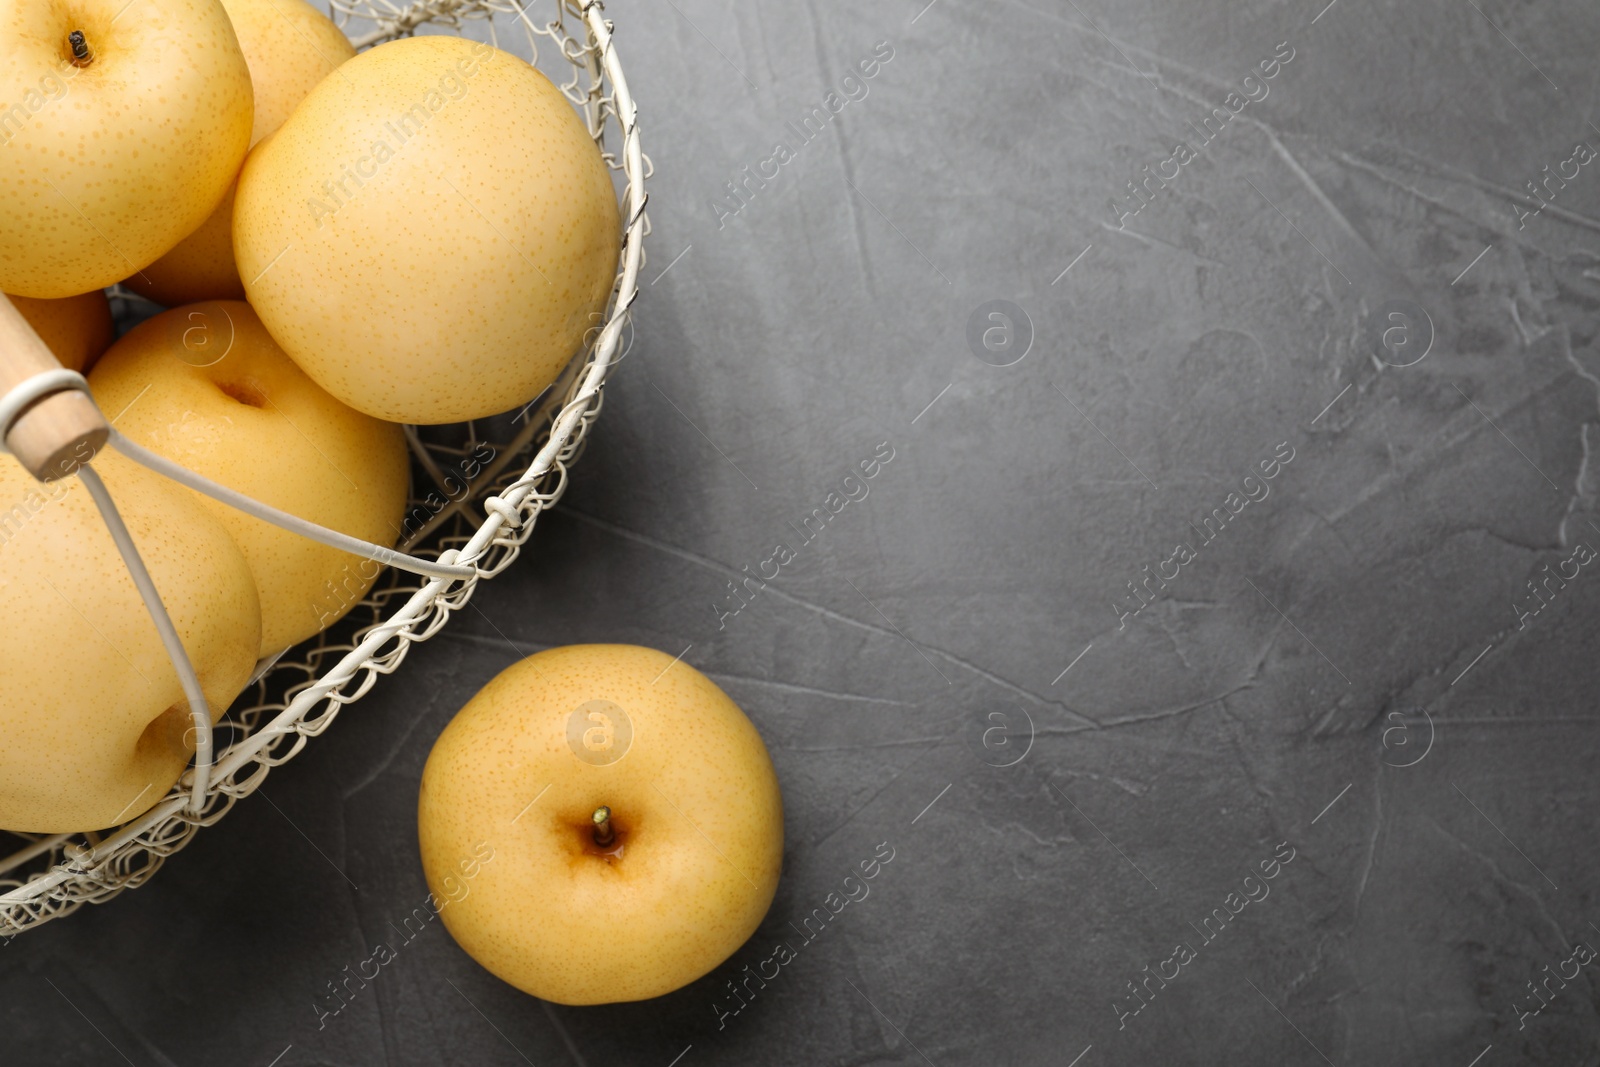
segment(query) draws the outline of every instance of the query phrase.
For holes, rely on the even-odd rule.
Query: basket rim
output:
[[[394,672],[411,644],[433,637],[455,609],[465,605],[480,581],[493,578],[515,559],[541,511],[550,509],[565,491],[567,464],[574,460],[600,410],[603,386],[619,358],[616,354],[639,292],[638,278],[644,262],[643,239],[649,231],[644,184],[652,168],[641,147],[636,106],[613,41],[613,22],[603,17],[603,0],[555,0],[558,12],[578,15],[590,39],[580,56],[562,54],[576,69],[581,58],[591,86],[581,105],[591,135],[602,152],[608,114],[616,120],[623,139],[619,166],[625,177],[619,269],[598,336],[573,357],[551,388],[556,390],[574,367],[578,369],[544,441],[515,480],[483,501],[485,517],[464,545],[439,552],[439,562],[472,565],[476,573],[470,578],[429,578],[384,618],[359,632],[355,644],[311,683],[297,689],[278,712],[223,749],[211,765],[204,809],[187,812],[195,769],[189,766],[164,798],[113,833],[82,848],[71,843],[86,831],[46,835],[0,860],[0,880],[47,852],[60,851],[64,859],[0,895],[0,938],[7,938],[74,911],[85,902],[102,902],[146,880],[170,854],[185,846],[199,829],[222,819],[235,801],[255,791],[273,768],[293,758],[344,706],[365,696],[380,675]],[[417,0],[393,16],[387,40],[409,35],[416,26],[440,19],[439,0]],[[136,858],[143,852],[151,860],[117,884],[96,873],[119,859]],[[548,34],[560,21],[538,31],[528,19],[526,0],[496,8],[480,0],[464,0],[475,9],[513,12],[533,33]],[[521,455],[532,445],[544,420],[533,417],[506,454]],[[251,685],[283,666],[279,654],[253,675]],[[494,567],[480,566],[497,546],[510,550]],[[287,737],[297,737],[289,751],[279,756],[269,750]],[[540,493],[538,485],[553,473],[561,476],[555,489]],[[441,24],[460,30],[463,20],[444,14]],[[232,778],[254,761],[258,767],[237,784]],[[320,719],[313,734],[301,728],[314,717]],[[433,16],[407,25],[405,20],[419,13]],[[418,631],[431,615],[439,623]],[[175,840],[160,832],[172,824]],[[368,36],[361,45],[381,43]],[[322,716],[311,714],[326,703]]]

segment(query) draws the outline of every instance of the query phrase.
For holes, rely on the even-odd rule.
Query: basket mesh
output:
[[[220,820],[236,801],[258,789],[272,768],[290,760],[334,722],[340,711],[401,665],[411,644],[432,638],[469,601],[479,581],[492,578],[514,562],[540,514],[558,502],[602,403],[601,389],[613,365],[626,354],[628,322],[649,229],[643,184],[651,168],[639,145],[636,113],[598,0],[425,0],[400,6],[383,0],[329,0],[329,13],[361,49],[432,27],[458,33],[478,21],[490,42],[539,65],[579,109],[609,168],[621,176],[624,234],[616,282],[605,314],[559,379],[524,411],[448,427],[406,428],[414,459],[414,495],[405,550],[431,559],[452,551],[478,571],[471,580],[428,580],[391,568],[337,626],[258,668],[258,676],[217,725],[215,762],[204,805],[198,814],[190,810],[191,771],[153,809],[115,830],[54,835],[0,834],[0,930],[7,937],[143,883],[202,827]]]

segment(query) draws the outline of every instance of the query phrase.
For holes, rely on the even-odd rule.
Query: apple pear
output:
[[[253,113],[250,75],[229,19],[219,0],[141,0],[131,12],[127,0],[0,0],[0,201],[0,291],[41,298],[66,297],[104,287],[149,265],[202,223],[222,200],[248,149]]]
[[[319,388],[282,352],[246,302],[217,301],[171,310],[140,324],[103,355],[88,380],[96,399],[126,437],[209,478],[280,510],[353,536],[390,546],[398,539],[408,495],[409,457],[402,429],[350,409]],[[192,496],[234,537],[254,574],[261,605],[261,655],[275,654],[323,630],[362,599],[381,570],[376,563],[315,542],[197,493]]]
[[[451,721],[435,744],[422,774],[418,823],[423,869],[445,925],[467,954],[507,983],[542,999],[575,1005],[638,1000],[663,995],[704,975],[730,956],[757,929],[776,892],[783,854],[782,800],[771,760],[752,722],[702,673],[662,652],[626,645],[582,645],[546,650],[512,665],[485,686]]]
[[[95,290],[77,296],[48,300],[11,295],[8,298],[65,368],[84,372],[115,340],[115,322],[104,290]]]
[[[13,622],[0,627],[0,829],[40,833],[92,830],[117,825],[140,814],[162,798],[180,775],[196,748],[191,713],[177,674],[89,491],[76,476],[40,485],[9,455],[0,455],[0,616]],[[260,622],[255,586],[241,552],[218,522],[164,479],[108,451],[92,463],[113,496],[198,675],[214,717],[220,717],[247,682],[258,657]]]
[[[304,0],[221,0],[231,21],[250,72],[254,95],[254,121],[250,143],[252,147],[277,129],[300,101],[328,74],[357,53],[343,33],[329,18]],[[236,184],[231,184],[222,202],[203,224],[159,260],[125,280],[126,287],[167,308],[215,299],[244,299],[246,293],[235,264],[231,230]]]
[[[574,106],[526,61],[482,43],[437,34],[385,43],[352,59],[314,89],[275,134],[252,152],[241,175],[234,214],[235,257],[250,301],[278,342],[313,379],[346,404],[380,418],[413,423],[451,423],[522,407],[552,382],[600,319],[613,283],[621,236],[616,197],[605,163]]]

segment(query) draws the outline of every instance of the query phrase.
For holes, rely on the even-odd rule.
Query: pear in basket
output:
[[[105,292],[99,289],[77,296],[51,300],[33,299],[13,295],[8,298],[62,365],[68,369],[85,372],[114,341],[116,335],[114,319]]]
[[[255,103],[251,146],[273,133],[307,94],[336,67],[357,53],[343,33],[329,18],[304,0],[222,0],[236,33],[252,79]],[[245,291],[235,266],[232,239],[232,218],[236,186],[230,185],[226,196],[209,218],[166,256],[125,280],[126,287],[162,305],[173,307],[205,300],[244,299]]]
[[[187,765],[196,745],[192,717],[179,680],[142,600],[86,487],[77,477],[40,485],[10,456],[0,455],[0,616],[13,621],[0,630],[0,829],[48,833],[98,829],[127,822],[160,801]],[[260,616],[255,586],[243,556],[220,524],[172,484],[115,454],[103,453],[93,463],[112,493],[193,664],[216,719],[248,682],[259,648]]]
[[[379,418],[412,423],[454,422],[521,408],[554,380],[602,313],[612,287],[620,244],[618,206],[606,164],[574,106],[543,74],[518,57],[482,43],[442,35],[399,39],[357,56],[319,84],[274,135],[253,151],[240,178],[234,216],[235,254],[250,302],[281,346],[316,382],[350,406]]]
[[[141,323],[104,354],[88,380],[101,409],[117,416],[117,429],[132,440],[200,474],[270,506],[361,539],[392,547],[400,533],[408,494],[409,456],[401,427],[354,411],[322,390],[282,352],[245,302],[216,300],[172,310]],[[182,487],[224,526],[240,547],[254,574],[261,603],[261,655],[275,654],[326,628],[362,599],[381,569],[378,564],[290,532]]]
[[[143,0],[130,12],[126,0],[0,0],[0,187],[7,203],[0,215],[0,291],[41,298],[66,297],[104,287],[150,264],[203,222],[217,206],[237,172],[249,143],[253,109],[249,72],[226,12],[218,0]]]

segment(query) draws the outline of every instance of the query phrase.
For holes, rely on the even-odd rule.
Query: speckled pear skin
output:
[[[0,202],[0,291],[41,298],[66,297],[105,287],[152,263],[200,225],[218,205],[245,157],[254,116],[250,75],[227,14],[218,0],[142,0],[133,8],[123,0],[0,0]],[[93,60],[74,66],[69,34],[81,30]]]
[[[205,476],[279,509],[353,536],[392,547],[400,535],[409,486],[409,455],[401,427],[351,410],[318,387],[278,347],[246,302],[214,301],[174,309],[143,322],[106,352],[88,380],[101,409],[118,414],[118,429],[133,440]],[[362,599],[381,571],[377,564],[302,537],[181,487],[220,522],[240,547],[254,575],[261,603],[261,655],[275,654],[325,629]]]
[[[136,588],[84,484],[74,477],[42,487],[12,457],[0,455],[0,617],[13,621],[0,628],[0,829],[42,833],[97,829],[126,822],[159,801],[182,772],[194,749],[192,719],[177,676]],[[243,557],[220,523],[163,479],[108,450],[95,459],[196,669],[214,719],[220,717],[243,688],[256,661],[261,621],[255,587]]]
[[[358,410],[392,421],[440,424],[520,408],[550,383],[600,319],[612,285],[621,238],[617,202],[607,169],[575,108],[545,77],[521,59],[484,44],[442,35],[390,41],[354,58],[317,86],[279,131],[252,152],[241,177],[234,218],[235,252],[250,301],[280,344],[326,390]]]
[[[274,132],[318,83],[357,53],[342,31],[323,13],[303,0],[221,0],[232,23],[251,76],[254,94],[254,122],[250,142],[252,146]],[[231,183],[226,196],[207,220],[166,255],[123,282],[129,289],[170,308],[203,300],[244,299],[245,289],[236,269],[232,237],[232,220],[235,186]]]
[[[533,996],[574,1006],[659,997],[700,977],[728,958],[757,929],[776,892],[783,854],[782,798],[768,752],[750,719],[705,675],[657,650],[625,645],[579,645],[543,651],[504,670],[470,701],[439,736],[424,770],[419,801],[419,837],[424,871],[448,930],[466,952],[495,975]],[[589,763],[575,755],[568,724],[574,710],[597,698],[621,706],[633,730],[625,755],[608,763]],[[601,805],[610,806],[621,854],[608,857],[593,845],[591,815]]]

